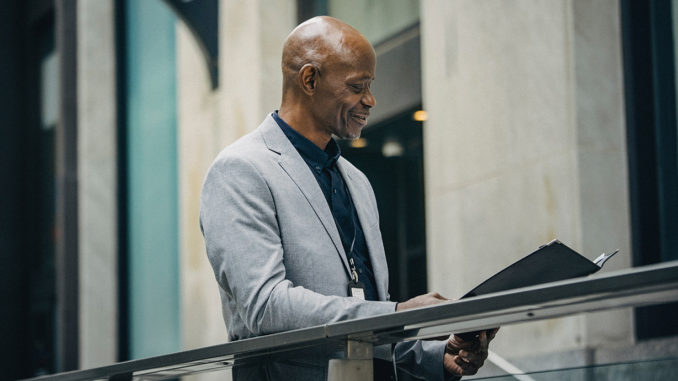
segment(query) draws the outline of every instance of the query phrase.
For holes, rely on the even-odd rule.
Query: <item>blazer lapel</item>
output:
[[[265,142],[270,150],[280,154],[279,164],[287,174],[295,183],[303,194],[312,207],[331,239],[344,265],[346,271],[350,276],[350,268],[343,247],[336,224],[332,215],[330,209],[317,181],[306,163],[282,131],[273,118],[269,115],[263,123],[261,132]]]
[[[381,236],[378,229],[370,229],[372,223],[376,223],[377,216],[373,212],[369,202],[371,196],[361,181],[350,166],[345,163],[343,158],[340,158],[338,162],[339,169],[348,187],[352,201],[355,206],[368,248],[370,260],[374,270],[375,281],[380,301],[386,299],[388,284],[388,269],[385,260],[385,254],[382,248]]]

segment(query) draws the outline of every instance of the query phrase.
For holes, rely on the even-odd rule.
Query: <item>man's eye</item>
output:
[[[351,85],[351,87],[354,91],[359,92],[363,91],[364,87],[365,86],[359,85]]]

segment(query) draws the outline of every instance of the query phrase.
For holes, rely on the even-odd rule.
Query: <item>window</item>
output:
[[[676,114],[676,78],[674,33],[678,19],[673,15],[678,9],[678,0],[643,2],[624,0],[621,4],[622,36],[623,41],[628,155],[632,237],[634,265],[639,266],[678,259],[678,166]],[[678,334],[678,326],[672,323],[678,318],[678,303],[636,309],[636,335],[641,339]]]

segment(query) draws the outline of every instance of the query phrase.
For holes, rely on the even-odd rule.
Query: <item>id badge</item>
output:
[[[360,299],[365,301],[364,285],[363,283],[359,281],[351,280],[348,287],[349,296],[355,297]]]

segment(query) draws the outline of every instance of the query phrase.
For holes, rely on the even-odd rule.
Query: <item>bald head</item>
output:
[[[358,58],[366,54],[374,56],[374,51],[368,40],[356,29],[338,19],[327,16],[319,16],[308,20],[295,28],[287,38],[284,44],[282,58],[283,86],[283,98],[288,91],[299,91],[298,76],[304,65],[311,65],[321,72],[332,68],[336,65],[351,64]]]
[[[282,61],[283,79],[283,93],[279,116],[300,133],[323,150],[333,135],[343,139],[354,139],[360,136],[362,128],[366,125],[370,110],[376,103],[370,89],[374,75],[376,60],[374,49],[362,34],[347,24],[331,17],[322,16],[306,21],[291,32],[284,44]]]

